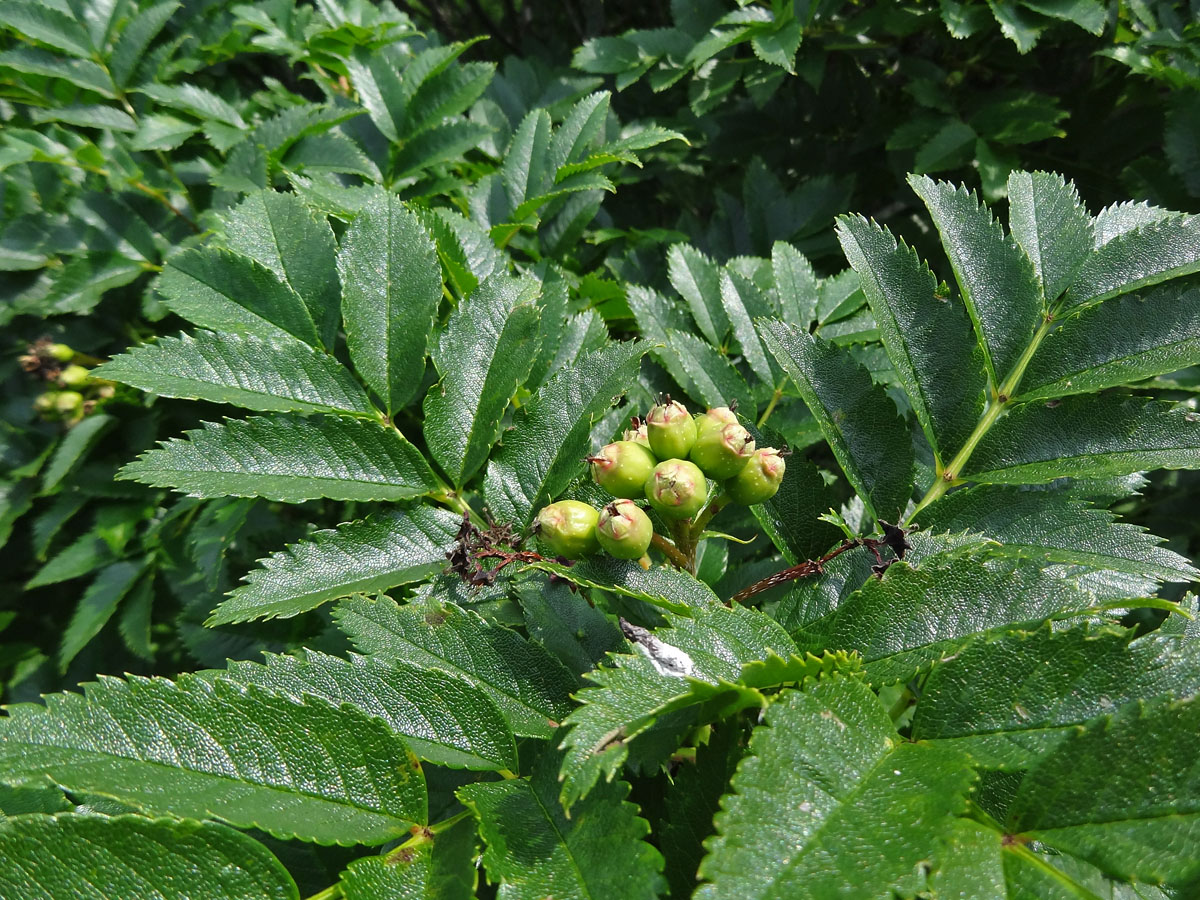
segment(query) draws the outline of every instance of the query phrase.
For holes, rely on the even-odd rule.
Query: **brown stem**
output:
[[[745,588],[733,596],[730,602],[743,602],[750,597],[784,583],[821,573],[825,564],[848,550],[861,546],[867,546],[873,550],[878,558],[878,541],[867,538],[858,538],[845,541],[833,550],[816,560],[808,560],[776,573]]]
[[[689,569],[687,557],[671,542],[657,533],[654,533],[651,540],[652,545],[662,552],[677,568],[687,570]]]
[[[730,502],[728,497],[722,494],[717,494],[694,521],[690,531],[690,541],[693,545],[699,541],[700,536],[711,520]]]

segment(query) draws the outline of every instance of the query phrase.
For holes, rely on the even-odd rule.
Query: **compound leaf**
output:
[[[446,511],[421,504],[410,509],[381,511],[363,519],[320,531],[260,561],[261,568],[250,570],[243,584],[218,606],[206,624],[210,626],[297,615],[329,601],[358,593],[376,592],[427,579],[446,567],[446,553],[453,547],[460,518]]]
[[[1071,284],[1079,269],[1092,253],[1094,240],[1094,223],[1079,198],[1074,184],[1066,182],[1061,175],[1043,172],[1014,172],[1009,175],[1007,189],[1010,209],[1009,222],[1013,236],[1031,261],[1042,284],[1044,297],[1049,302],[1056,300]]]
[[[895,521],[902,513],[913,491],[913,452],[908,430],[883,388],[873,383],[867,371],[848,353],[779,320],[759,323],[767,346],[796,385],[849,480],[874,517]]]
[[[0,821],[0,855],[13,863],[0,869],[0,895],[27,900],[53,900],[67,896],[97,900],[123,900],[134,897],[213,898],[219,895],[250,900],[298,900],[300,894],[287,870],[260,842],[222,824],[189,820],[150,819],[136,815],[113,816],[63,814],[18,816]]]
[[[379,415],[356,380],[335,358],[285,334],[269,337],[200,331],[175,337],[160,337],[153,343],[137,346],[94,370],[96,377],[114,380],[157,395],[230,404],[258,411],[345,414],[377,419]]]
[[[460,676],[484,691],[503,711],[514,733],[520,736],[548,737],[570,708],[568,698],[576,683],[567,669],[538,644],[528,642],[511,629],[485,622],[481,617],[454,604],[433,599],[398,606],[387,598],[356,597],[343,601],[334,612],[339,626],[360,650],[382,660],[406,662],[424,667],[441,669]]]
[[[149,813],[222,820],[239,827],[257,827],[279,837],[292,837],[320,843],[385,843],[427,819],[424,777],[404,742],[382,722],[359,711],[310,697],[298,701],[254,687],[184,675],[176,682],[132,676],[127,680],[105,677],[98,683],[85,685],[83,694],[48,695],[46,705],[24,704],[9,707],[10,716],[0,721],[0,778],[27,779],[46,775],[68,790],[102,794]]]
[[[395,195],[380,188],[372,192],[343,237],[337,261],[342,285],[342,312],[351,359],[368,386],[383,400],[390,415],[400,410],[418,394],[425,369],[425,354],[442,294],[441,271],[434,245],[414,214]]]
[[[436,481],[425,459],[400,433],[363,420],[329,417],[277,417],[205,423],[203,428],[186,432],[188,439],[174,438],[145,453],[120,471],[119,478],[172,488],[198,497],[259,496],[285,502],[298,502],[321,497],[344,500],[401,500],[424,494],[436,488]]]
[[[1200,271],[1200,217],[1172,215],[1121,233],[1097,249],[1082,267],[1063,301],[1068,308],[1095,303],[1174,278]]]
[[[645,350],[642,342],[631,341],[612,344],[580,357],[576,362],[556,373],[515,416],[512,428],[503,436],[503,445],[490,460],[483,493],[496,517],[523,527],[529,523],[537,509],[560,494],[583,467],[583,458],[589,451],[590,430],[595,419],[616,402],[636,379],[639,361]]]
[[[558,801],[557,757],[547,752],[539,761],[531,778],[469,785],[458,790],[459,799],[475,814],[486,848],[482,859],[490,881],[501,884],[499,895],[509,900],[539,900],[552,896],[557,900],[653,900],[663,888],[661,854],[644,839],[650,830],[646,822],[637,816],[637,807],[626,800],[630,786],[620,781],[598,787],[567,816]]]
[[[698,874],[706,882],[695,892],[697,900],[829,897],[852,884],[861,896],[910,895],[921,887],[920,865],[938,845],[964,807],[973,776],[966,756],[950,749],[901,741],[879,699],[858,679],[836,678],[822,681],[806,691],[790,691],[765,711],[765,722],[751,737],[748,755],[740,765],[716,819],[717,836],[710,840]]]
[[[480,690],[460,676],[399,661],[388,663],[351,653],[347,660],[306,649],[300,657],[268,654],[265,664],[233,660],[227,669],[206,674],[254,685],[301,700],[306,695],[320,697],[339,707],[345,703],[386,722],[392,730],[401,735],[418,758],[442,765],[483,770],[516,769],[517,761],[515,742],[499,708]]]
[[[938,296],[936,278],[911,248],[895,239],[888,230],[859,216],[842,216],[837,221],[838,237],[849,262],[858,271],[883,343],[938,461],[945,462],[963,445],[981,415],[987,379],[979,349],[973,338],[969,319],[955,301]]]
[[[441,379],[429,390],[424,403],[424,430],[429,449],[455,486],[460,487],[483,465],[500,432],[502,418],[516,390],[529,374],[536,356],[540,314],[537,304],[538,283],[531,279],[516,279],[497,273],[486,280],[453,312],[431,353]]]

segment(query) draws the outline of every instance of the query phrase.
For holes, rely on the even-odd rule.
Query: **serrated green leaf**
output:
[[[437,488],[435,477],[420,452],[398,432],[361,420],[328,416],[301,418],[281,415],[203,424],[203,428],[185,432],[188,439],[174,438],[143,454],[120,471],[118,478],[171,488],[198,497],[257,496],[293,503],[320,497],[345,500],[401,500],[421,495]]]
[[[1059,477],[1103,477],[1161,468],[1200,468],[1200,416],[1168,403],[1112,394],[1095,396],[1077,396],[1050,403],[1037,401],[1018,405],[983,437],[962,477],[967,480],[988,483],[1034,483],[1050,481]]]
[[[570,728],[561,744],[564,752],[559,779],[563,784],[559,798],[568,810],[601,780],[611,781],[630,754],[630,743],[668,713],[689,710],[689,724],[704,724],[748,707],[764,705],[765,700],[756,690],[739,687],[743,665],[793,653],[794,643],[774,620],[751,608],[716,605],[695,610],[691,617],[669,615],[670,627],[655,630],[651,639],[687,656],[688,673],[667,673],[644,645],[637,645],[638,652],[612,655],[609,663],[584,676],[591,683],[576,695],[580,704],[563,723]],[[697,709],[704,703],[711,704],[706,715]],[[762,687],[773,686],[769,679],[759,679]]]
[[[1009,221],[1013,237],[1029,257],[1042,284],[1044,297],[1049,302],[1056,300],[1071,284],[1080,268],[1092,252],[1094,240],[1093,223],[1080,199],[1073,183],[1067,183],[1061,175],[1043,172],[1014,172],[1009,175],[1007,189],[1010,208]]]
[[[805,330],[810,329],[816,318],[816,309],[819,296],[818,280],[810,262],[790,244],[778,240],[772,247],[772,271],[783,320]]]
[[[335,239],[326,219],[317,220],[296,195],[272,191],[252,193],[222,216],[223,238],[229,249],[248,257],[268,268],[303,300],[317,329],[321,346],[331,349],[335,346],[341,315]]]
[[[1200,875],[1200,860],[1192,850],[1200,834],[1200,773],[1190,737],[1200,728],[1200,698],[1191,695],[1188,699],[1131,704],[1113,715],[1093,722],[1064,740],[1023,779],[1010,808],[1006,828],[1093,863],[1111,877],[1155,883],[1188,881]]]
[[[547,560],[531,563],[529,567],[556,576],[579,586],[594,588],[641,600],[664,609],[685,613],[692,609],[716,604],[719,600],[710,588],[690,574],[666,565],[654,565],[644,570],[636,561],[616,559],[606,555],[598,554],[567,565]]]
[[[432,838],[412,846],[403,846],[384,855],[359,859],[350,864],[340,875],[339,887],[345,900],[474,900],[477,880],[477,829],[473,819],[468,818],[451,827],[437,832]]]
[[[1183,215],[1144,202],[1127,201],[1110,205],[1101,210],[1094,219],[1095,246],[1097,250],[1117,237],[1147,225]]]
[[[283,865],[258,841],[221,824],[188,820],[150,819],[135,815],[114,816],[62,814],[22,816],[0,822],[0,856],[14,863],[0,869],[0,895],[25,900],[54,900],[68,896],[99,900],[125,900],[132,897],[215,898],[218,885],[221,896],[235,896],[243,900],[299,900],[297,887]]]
[[[192,334],[158,338],[155,343],[138,346],[94,370],[96,377],[117,381],[157,395],[226,403],[256,411],[343,414],[376,420],[380,417],[353,376],[331,356],[285,334],[269,338],[199,331]]]
[[[237,623],[256,619],[295,616],[329,601],[354,594],[382,591],[433,576],[445,568],[447,551],[453,547],[460,519],[448,512],[427,506],[417,506],[408,510],[387,510],[337,528],[314,532],[310,537],[260,561],[262,567],[248,572],[244,584],[235,589],[216,609],[206,624],[210,626]]]
[[[248,126],[236,109],[220,96],[212,91],[193,84],[170,85],[158,83],[146,83],[137,88],[138,92],[145,94],[166,107],[182,111],[203,119],[212,119],[238,129],[246,129]]]
[[[1171,216],[1119,234],[1097,249],[1082,266],[1064,299],[1067,308],[1096,303],[1174,278],[1200,271],[1200,217]]]
[[[948,749],[902,742],[878,698],[860,681],[843,678],[820,682],[807,692],[791,691],[765,711],[765,725],[757,728],[716,820],[717,833],[698,872],[706,882],[696,891],[697,900],[828,897],[852,885],[862,897],[912,893],[921,887],[920,862],[926,860],[952,826],[954,815],[964,808],[973,777],[967,757]]]
[[[82,576],[109,562],[114,561],[114,552],[94,529],[87,532],[65,547],[41,567],[25,585],[26,590],[61,582]]]
[[[383,180],[379,168],[352,138],[340,131],[329,131],[322,133],[309,135],[298,140],[282,158],[281,166],[286,170],[309,174],[333,173],[358,175],[369,182],[376,183]]]
[[[386,722],[421,759],[445,766],[492,770],[517,768],[517,753],[514,739],[499,708],[480,690],[459,676],[398,661],[389,663],[351,653],[349,661],[312,650],[304,650],[302,657],[267,655],[265,664],[232,660],[226,671],[217,670],[205,674],[253,685],[300,700],[307,695],[319,697],[337,706],[346,704]]]
[[[19,72],[63,79],[79,87],[96,92],[111,99],[116,96],[112,80],[101,66],[87,59],[65,59],[51,52],[31,46],[22,46],[0,52],[0,67],[7,67]]]
[[[460,296],[469,295],[480,282],[502,267],[502,256],[485,230],[459,213],[442,208],[430,209],[419,209],[415,211],[423,227],[434,239],[438,254],[452,284],[456,285]],[[544,283],[543,295],[547,289]]]
[[[354,87],[363,106],[367,109],[372,121],[389,141],[398,143],[406,115],[406,99],[395,59],[386,53],[372,53],[365,47],[356,47],[352,56],[345,58],[344,62],[350,80]]]
[[[964,444],[982,413],[987,378],[981,353],[973,338],[969,318],[953,299],[939,297],[936,278],[911,248],[895,239],[888,230],[859,216],[842,216],[837,221],[837,235],[848,260],[858,273],[885,347],[940,467]]]
[[[0,24],[15,30],[20,36],[41,42],[76,57],[87,59],[93,56],[94,50],[90,37],[82,24],[62,11],[47,4],[27,2],[27,0],[8,0],[0,11]]]
[[[908,431],[884,389],[874,384],[866,370],[846,352],[780,321],[766,321],[758,323],[766,346],[795,383],[847,477],[874,517],[894,521],[902,515],[913,490],[913,451]]]
[[[211,248],[195,248],[173,256],[157,281],[157,288],[172,311],[200,327],[270,338],[284,333],[312,345],[319,344],[319,337],[309,311],[300,297],[265,267],[247,257]]]
[[[424,404],[424,431],[430,450],[454,486],[460,487],[484,464],[500,433],[505,412],[515,392],[529,375],[537,349],[535,342],[539,333],[540,311],[535,303],[540,287],[532,278],[518,279],[499,273],[487,278],[455,311],[436,340],[431,354],[441,379],[428,392]]]
[[[177,682],[131,676],[128,681],[109,677],[84,687],[85,693],[48,695],[46,706],[26,704],[9,707],[9,717],[0,721],[0,777],[22,779],[46,774],[68,790],[102,794],[152,814],[219,819],[240,827],[257,827],[279,837],[292,837],[322,843],[383,843],[426,821],[426,794],[423,775],[404,742],[382,722],[351,708],[310,697],[300,702],[254,687],[184,675]]]
[[[1162,540],[1137,526],[1115,522],[1115,514],[1061,491],[1030,491],[1008,486],[979,486],[951,493],[921,513],[921,524],[928,531],[973,532],[1002,544],[1002,554],[1040,558],[1047,562],[1104,569],[1166,581],[1190,581],[1200,574],[1179,554],[1160,546]]]
[[[521,608],[529,635],[558,658],[575,674],[580,676],[594,668],[606,654],[624,647],[622,635],[616,625],[601,610],[586,602],[581,603],[573,586],[560,582],[556,583],[547,578],[531,578],[515,584],[515,594]]]
[[[908,183],[925,203],[939,232],[984,353],[984,361],[994,386],[1000,385],[1015,365],[1031,339],[1043,312],[1044,300],[1031,262],[986,208],[967,190],[923,177],[911,176]]]
[[[384,400],[389,414],[399,411],[418,395],[425,366],[425,353],[442,294],[440,271],[433,243],[408,208],[394,195],[380,189],[374,191],[343,236],[338,261],[343,293],[342,308],[351,358],[358,372],[377,395]]]
[[[586,95],[576,102],[555,131],[550,143],[548,161],[551,171],[556,173],[569,163],[579,162],[587,155],[588,151],[602,135],[610,107],[610,95],[606,90]]]
[[[486,847],[482,858],[490,881],[500,884],[499,895],[509,900],[538,900],[552,896],[557,900],[652,900],[665,885],[661,876],[662,856],[645,840],[650,828],[637,814],[637,807],[626,800],[630,786],[620,781],[598,788],[567,817],[558,801],[557,757],[548,753],[542,756],[531,778],[469,785],[458,790],[459,799],[476,815]]]
[[[756,407],[746,382],[725,356],[706,342],[689,333],[671,329],[666,332],[669,343],[665,351],[658,351],[673,354],[679,367],[687,374],[690,384],[694,386],[694,397],[709,408],[727,406],[736,401],[737,409],[745,416],[752,419],[756,416]]]
[[[58,122],[89,128],[107,129],[120,132],[131,133],[137,131],[137,125],[133,118],[123,111],[105,104],[75,104],[49,109],[35,109],[31,111],[30,118],[37,123]]]
[[[408,177],[426,168],[461,157],[467,151],[477,146],[492,133],[490,128],[474,122],[458,119],[427,129],[406,142],[395,157],[394,168],[397,178]]]
[[[668,275],[672,285],[687,303],[698,328],[712,346],[721,347],[730,325],[722,303],[720,270],[716,264],[701,252],[687,244],[672,244],[667,252]]]
[[[141,119],[137,131],[130,139],[130,148],[139,151],[162,151],[175,149],[182,145],[185,141],[201,129],[198,125],[167,114],[154,114]]]
[[[774,384],[775,378],[765,350],[751,319],[773,311],[766,309],[753,309],[758,289],[750,280],[726,268],[720,275],[720,295],[722,306],[745,360],[754,374],[765,384]]]
[[[818,652],[825,649],[855,650],[862,654],[869,679],[878,684],[904,681],[966,644],[974,635],[1040,622],[1047,618],[1083,613],[1097,604],[1096,598],[1056,572],[1002,559],[985,563],[969,556],[911,566],[901,561],[890,566],[882,578],[872,578],[834,610],[793,633],[799,648]]]
[[[529,111],[515,131],[500,171],[500,178],[510,209],[516,211],[526,200],[542,195],[553,183],[554,172],[550,166],[549,152],[551,137],[551,118],[544,109]]]
[[[1153,633],[1133,641],[1133,632],[1081,627],[1058,633],[1048,625],[1033,632],[1010,632],[976,642],[934,668],[925,684],[914,716],[912,730],[913,739],[946,741],[989,768],[1020,769],[1031,767],[1040,757],[1074,733],[1074,727],[1141,698],[1190,696],[1200,691],[1200,648],[1196,641]]]
[[[149,45],[180,6],[175,0],[169,0],[139,10],[122,29],[109,57],[108,65],[114,80],[121,87],[126,87]]]
[[[512,428],[503,435],[501,448],[491,457],[484,486],[484,496],[497,518],[523,527],[529,523],[537,509],[560,494],[583,467],[594,419],[607,410],[636,379],[638,365],[646,347],[640,342],[614,343],[579,358],[576,362],[554,375],[515,416]]]
[[[1200,364],[1200,285],[1181,283],[1163,285],[1148,292],[1112,299],[1067,319],[1044,339],[1023,377],[1019,392],[1022,399],[1031,400],[1097,391]]]
[[[568,698],[576,683],[566,668],[540,646],[526,641],[508,628],[487,623],[475,613],[464,610],[452,603],[433,600],[399,606],[386,598],[372,599],[357,597],[340,602],[334,614],[339,626],[363,652],[387,662],[400,661],[428,668],[438,668],[462,677],[485,692],[502,709],[514,733],[520,736],[547,737],[569,708]]]
[[[64,479],[103,435],[117,420],[112,416],[102,413],[94,413],[72,427],[62,439],[42,474],[42,494],[53,492]]]
[[[121,561],[108,566],[100,571],[94,581],[82,595],[69,623],[63,631],[59,653],[59,669],[64,672],[75,657],[101,630],[112,617],[121,601],[129,592],[148,564],[148,559],[134,561]]]
[[[471,62],[463,64],[452,65],[423,81],[412,95],[405,132],[410,136],[440,122],[447,117],[457,116],[469,108],[487,88],[493,78],[496,67],[494,63]]]

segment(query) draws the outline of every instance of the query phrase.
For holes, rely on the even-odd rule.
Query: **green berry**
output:
[[[622,437],[626,441],[631,441],[642,445],[649,450],[650,446],[646,423],[639,417],[634,416],[631,420],[631,427],[625,430]]]
[[[731,423],[718,430],[714,428],[707,429],[702,437],[698,438],[691,451],[690,458],[707,475],[716,480],[722,480],[734,477],[743,469],[755,451],[755,441],[743,426]]]
[[[681,459],[668,459],[658,464],[644,486],[645,494],[650,503],[660,514],[673,519],[684,519],[693,517],[703,508],[707,499],[707,485],[704,475],[695,464]]]
[[[78,391],[65,391],[58,393],[55,402],[55,409],[62,414],[71,414],[76,412],[82,408],[83,402],[83,397]]]
[[[696,429],[695,422],[682,404],[668,399],[666,402],[653,406],[646,419],[649,443],[652,451],[660,459],[682,459],[686,458],[696,438]]]
[[[653,536],[653,527],[648,515],[631,500],[618,499],[604,507],[600,513],[596,530],[600,546],[612,556],[622,559],[638,559],[646,553]]]
[[[638,499],[644,497],[644,483],[652,472],[657,461],[649,449],[633,441],[623,440],[606,445],[595,457],[589,457],[595,482],[615,497]]]
[[[785,462],[776,448],[758,448],[743,469],[725,484],[727,495],[735,502],[746,505],[752,505],[762,503],[774,496],[780,488],[785,472]]]
[[[716,407],[696,416],[695,420],[697,428],[697,440],[704,434],[711,430],[719,430],[727,425],[733,425],[740,424],[736,415],[729,407]]]
[[[596,536],[596,527],[599,514],[597,510],[585,503],[571,500],[565,500],[547,505],[536,516],[536,526],[539,539],[552,554],[569,559],[576,559],[597,551],[599,546]]]
[[[32,404],[35,411],[41,414],[48,414],[55,410],[58,392],[54,391],[47,391],[37,396]]]
[[[74,364],[65,367],[59,375],[58,379],[64,386],[75,387],[81,385],[89,379],[90,373],[88,369],[80,365]]]
[[[52,343],[46,346],[45,351],[51,358],[61,362],[68,362],[75,357],[75,351],[68,345],[61,343]]]

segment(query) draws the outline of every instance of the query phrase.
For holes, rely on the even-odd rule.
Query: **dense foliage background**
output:
[[[848,259],[847,237],[869,243],[867,223],[840,214],[861,214],[929,260],[939,300],[978,262],[1001,259],[990,244],[965,263],[949,254],[955,218],[978,214],[910,173],[968,187],[1007,223],[1013,172],[1060,172],[1092,215],[1122,203],[1107,220],[1115,235],[1200,209],[1200,7],[1167,2],[730,2],[619,3],[86,0],[11,0],[0,8],[0,277],[4,399],[0,435],[0,674],[6,703],[25,703],[106,674],[173,675],[305,649],[314,667],[354,649],[374,657],[366,595],[386,591],[405,608],[453,600],[465,609],[464,635],[491,625],[550,658],[564,698],[608,652],[629,653],[615,616],[656,627],[683,596],[727,598],[762,578],[901,517],[948,464],[894,359],[896,335],[860,274],[888,254]],[[552,566],[479,588],[440,574],[462,510],[523,526],[533,508],[565,492],[593,500],[573,464],[663,393],[686,396],[695,408],[738,399],[743,417],[792,449],[790,493],[769,513],[726,512],[693,581],[614,590],[612,573],[572,577]],[[1185,597],[1200,549],[1194,436],[1141,466],[1047,470],[1006,483],[1051,482],[1044,492],[995,487],[918,515],[914,561],[949,558],[948,534],[978,533],[1091,592],[1099,606],[1061,606],[967,630],[979,672],[1004,633],[1052,643],[1065,609],[1086,620],[1088,646],[1195,637],[1167,611]],[[646,825],[623,804],[622,758],[565,762],[563,801],[600,803],[631,871],[593,896],[689,895],[718,801],[746,747],[742,726],[697,733],[762,697],[704,701],[722,712],[651,731],[663,745],[633,751],[627,775]],[[432,478],[388,458],[411,483],[391,494],[177,476],[159,443],[199,428],[220,443],[231,404],[260,412],[220,452],[261,440],[305,416],[394,426]],[[847,571],[756,595],[782,654],[831,651],[747,691],[837,674],[770,707],[782,735],[812,703],[865,710],[875,685],[893,716],[863,712],[865,735],[913,737],[914,701],[930,689],[928,664],[862,673],[845,625],[820,618],[873,578],[865,555]],[[909,422],[882,450],[916,460],[892,508],[856,477],[814,397],[801,345],[751,323],[775,315],[827,342],[867,369]],[[490,752],[428,768],[429,822],[449,821],[466,803],[486,824],[508,799],[460,769],[502,770],[540,797],[557,797],[558,758],[532,749],[550,734],[527,721]],[[1178,319],[1169,351],[1087,386],[1125,411],[1153,396],[1193,418],[1200,380],[1195,320]],[[258,819],[214,814],[256,832],[308,894],[328,887],[359,851],[326,844],[383,843],[376,832],[299,834]],[[363,363],[387,321],[371,319],[373,277],[441,267],[442,285],[417,285],[425,316],[404,324],[421,365],[376,371]],[[549,397],[576,404],[542,484],[506,509],[484,477],[529,482],[503,435],[543,413]],[[460,420],[427,398],[436,384],[471,377],[481,339],[470,327],[498,311],[497,355],[528,362],[463,400],[485,434],[453,447]],[[303,559],[338,542],[327,530],[360,520],[381,557],[427,542],[423,558],[321,585]],[[99,783],[71,784],[72,793],[0,785],[0,810],[175,813]],[[1034,766],[990,748],[973,792],[981,815],[1035,822],[1015,775]],[[503,858],[506,837],[459,827],[447,826],[447,858],[484,856],[487,878],[506,896],[539,896]],[[1063,845],[1060,877],[1104,897],[1103,875],[1155,882]],[[398,549],[379,503],[420,496],[441,507]],[[423,896],[467,896],[474,887],[433,860]],[[739,895],[717,842],[704,896]],[[903,872],[878,883],[899,894],[961,895]],[[1047,526],[1039,535],[987,515],[1024,504]],[[983,578],[978,544],[954,544],[957,577]],[[603,748],[609,720],[580,717],[570,739]],[[702,626],[669,619],[679,645],[707,646]],[[364,897],[376,873],[362,867],[335,890]],[[1169,272],[1187,304],[1196,266],[1183,261]],[[1195,774],[1176,828],[1195,836]],[[1162,864],[1183,898],[1200,870]],[[281,356],[258,385],[245,373],[269,356],[260,339]],[[240,669],[240,683],[284,690],[270,675]],[[525,714],[582,715],[520,697]],[[70,819],[78,841],[105,840],[87,819]],[[1059,490],[1063,509],[1050,513],[1029,497]],[[1103,327],[1133,331],[1143,315],[1129,310]],[[1054,372],[1041,371],[1042,397],[1058,403]],[[743,657],[707,674],[736,682]],[[492,698],[474,709],[480,717],[513,710]],[[714,617],[703,628],[766,630]],[[604,843],[572,819],[596,859]],[[122,817],[132,836],[161,822]],[[757,736],[756,759],[785,752]],[[1182,675],[1162,695],[1196,693]],[[595,608],[573,603],[590,589],[605,597]],[[232,372],[204,385],[196,367]]]

